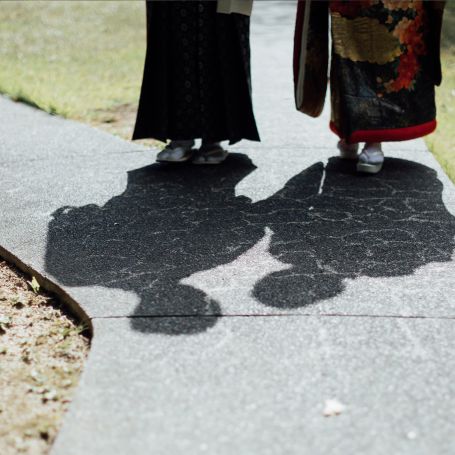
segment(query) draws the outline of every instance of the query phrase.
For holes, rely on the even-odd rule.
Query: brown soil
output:
[[[36,288],[32,290],[31,279],[0,259],[0,454],[5,455],[21,454],[42,455],[48,452],[62,422],[62,418],[70,403],[89,348],[89,341],[85,328],[69,316],[55,298]]]
[[[93,114],[90,122],[92,126],[96,127],[111,134],[119,136],[126,140],[131,140],[136,119],[137,109],[137,104],[123,104],[109,110],[97,111]],[[160,142],[151,139],[146,140],[134,141],[142,145],[158,147],[160,146]],[[85,118],[81,121],[87,121]]]

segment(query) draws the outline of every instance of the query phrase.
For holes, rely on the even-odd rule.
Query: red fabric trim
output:
[[[348,143],[369,142],[392,142],[410,140],[415,139],[430,134],[436,129],[437,125],[436,119],[419,125],[409,127],[392,129],[366,130],[362,130],[354,131],[349,138],[345,138]],[[334,123],[330,121],[330,129],[341,138],[344,138],[338,130]]]

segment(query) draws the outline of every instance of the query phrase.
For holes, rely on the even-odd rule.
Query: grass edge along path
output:
[[[440,87],[437,87],[437,110],[438,128],[436,132],[426,137],[426,143],[453,182],[455,182],[455,0],[448,0],[446,4],[442,37],[442,47],[441,51],[443,75],[443,81]]]

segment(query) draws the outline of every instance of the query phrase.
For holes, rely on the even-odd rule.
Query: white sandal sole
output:
[[[228,151],[223,150],[223,152],[221,156],[205,156],[202,154],[198,155],[193,159],[192,163],[198,165],[213,165],[220,164],[225,161],[229,153]]]
[[[358,162],[357,165],[357,171],[359,172],[371,174],[376,174],[380,172],[383,166],[383,163],[375,164],[362,163]]]
[[[162,163],[182,163],[190,161],[194,156],[194,150],[191,150],[181,158],[179,159],[165,158],[161,158],[157,157],[155,162]]]

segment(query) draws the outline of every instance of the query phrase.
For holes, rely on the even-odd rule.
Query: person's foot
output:
[[[172,141],[157,155],[156,162],[180,163],[185,162],[189,160],[193,157],[194,153],[193,147],[194,145],[194,140],[189,140],[185,141]]]
[[[356,160],[358,157],[358,150],[359,146],[358,143],[349,144],[343,139],[342,139],[338,142],[337,146],[339,150],[340,154],[340,158],[350,160]]]
[[[370,144],[365,144],[365,145],[359,157],[357,165],[357,171],[360,172],[374,174],[378,173],[382,169],[384,161],[384,155],[380,143],[372,143]]]
[[[224,149],[219,143],[203,143],[199,150],[196,153],[194,158],[192,162],[195,164],[220,164],[226,159],[228,155],[228,151]]]

